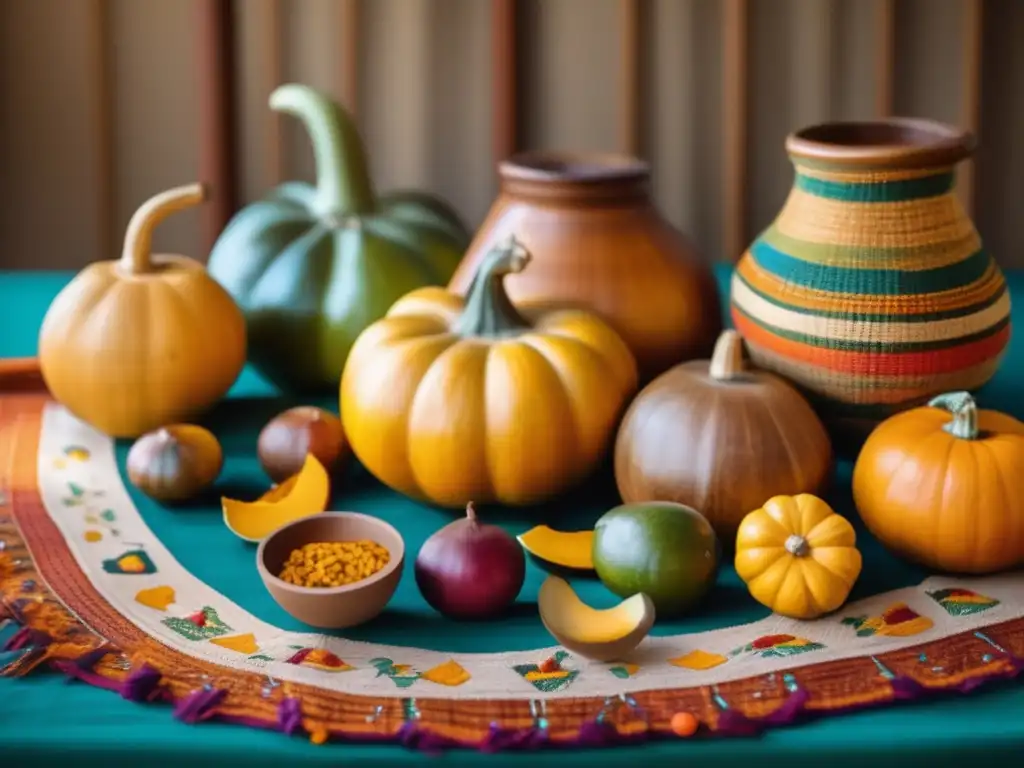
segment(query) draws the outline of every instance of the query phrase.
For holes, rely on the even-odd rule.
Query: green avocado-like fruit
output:
[[[447,285],[468,244],[470,235],[453,210],[443,200],[418,190],[377,195],[373,187],[364,146],[348,114],[323,93],[299,84],[285,84],[271,93],[270,108],[297,117],[309,134],[316,166],[316,185],[288,181],[239,211],[220,235],[209,256],[208,271],[236,301],[247,319],[249,360],[256,369],[278,387],[294,393],[336,392],[350,348],[363,329],[383,317],[395,300],[416,288]]]
[[[644,502],[618,506],[605,513],[596,524],[593,548],[593,560],[597,575],[607,588],[622,598],[643,592],[652,600],[659,618],[666,618],[686,612],[702,599],[714,584],[720,560],[720,547],[712,526],[699,512],[687,506],[671,502]]]

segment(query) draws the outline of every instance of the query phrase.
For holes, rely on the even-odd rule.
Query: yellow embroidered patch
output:
[[[727,661],[727,657],[714,653],[710,653],[697,649],[682,656],[669,659],[669,663],[679,667],[695,670],[706,670],[719,666]]]
[[[450,660],[440,665],[436,666],[421,674],[422,679],[438,684],[455,687],[468,681],[471,676],[463,667],[453,660]]]
[[[159,611],[165,611],[169,605],[175,602],[176,596],[174,589],[168,586],[160,586],[141,590],[135,595],[135,600],[141,604]]]
[[[210,639],[211,643],[242,654],[253,654],[259,652],[259,647],[253,634],[247,632],[247,634],[225,637],[218,637]]]

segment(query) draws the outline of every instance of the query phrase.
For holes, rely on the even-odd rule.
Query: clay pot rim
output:
[[[258,545],[256,555],[257,569],[263,581],[283,591],[300,595],[330,596],[355,593],[386,579],[398,569],[404,567],[405,551],[404,539],[395,527],[380,518],[361,513],[345,511],[325,511],[300,518],[284,524],[266,536]],[[336,587],[306,587],[293,584],[284,581],[268,568],[265,557],[269,543],[290,529],[305,526],[314,521],[323,521],[330,518],[343,519],[360,519],[388,535],[388,541],[396,546],[389,546],[382,541],[378,543],[388,548],[390,556],[389,562],[385,567],[368,577],[355,583]]]
[[[556,151],[526,151],[514,154],[498,163],[499,174],[504,180],[561,182],[566,183],[598,183],[615,181],[642,180],[649,177],[651,169],[646,161],[632,155],[613,153]]]
[[[788,135],[785,144],[788,153],[792,158],[829,162],[841,165],[899,168],[937,166],[951,166],[970,156],[975,149],[975,137],[970,132],[929,118],[898,118],[870,121],[834,121],[807,126]]]

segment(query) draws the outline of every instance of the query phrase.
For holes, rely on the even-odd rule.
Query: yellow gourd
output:
[[[80,272],[52,301],[40,330],[39,353],[41,370],[51,394],[74,415],[112,437],[133,438],[165,425],[190,421],[218,401],[230,388],[246,362],[246,331],[244,318],[229,294],[208,276],[201,263],[180,255],[150,255],[153,228],[169,215],[205,200],[205,189],[199,184],[172,189],[150,199],[139,208],[128,225],[121,259],[93,263]]]
[[[577,309],[515,307],[506,294],[502,279],[527,267],[531,255],[514,239],[498,245],[484,260],[466,299],[439,288],[421,288],[398,300],[385,317],[364,331],[353,346],[341,381],[341,411],[344,429],[356,457],[379,480],[405,495],[449,507],[464,507],[468,502],[524,505],[553,497],[590,474],[606,453],[625,404],[637,388],[637,365],[627,345],[609,325],[593,313]]]
[[[862,557],[856,546],[856,534],[850,522],[833,510],[826,502],[809,493],[793,496],[774,496],[743,519],[737,532],[735,566],[738,575],[746,584],[752,596],[775,613],[795,619],[812,619],[831,612],[843,605],[861,571]]]

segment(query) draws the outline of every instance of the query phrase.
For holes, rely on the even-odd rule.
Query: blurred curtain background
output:
[[[312,179],[312,157],[305,137],[290,118],[274,118],[265,105],[269,92],[280,82],[299,81],[330,91],[352,108],[366,142],[378,187],[419,186],[444,194],[473,226],[481,221],[496,191],[495,160],[509,148],[632,151],[652,162],[656,197],[667,216],[694,239],[708,260],[733,260],[749,238],[774,217],[792,181],[783,138],[794,128],[829,119],[862,119],[891,114],[933,117],[975,130],[980,142],[977,158],[962,179],[962,191],[991,250],[1006,267],[1024,267],[1024,0],[233,0],[2,0],[0,12],[0,269],[68,269],[117,255],[127,218],[144,199],[162,189],[202,178],[218,166],[236,188],[232,206],[243,205],[282,179]],[[223,212],[185,212],[160,228],[155,246],[205,259],[211,232]],[[218,12],[224,37],[207,26]],[[223,92],[230,104],[211,103]]]

